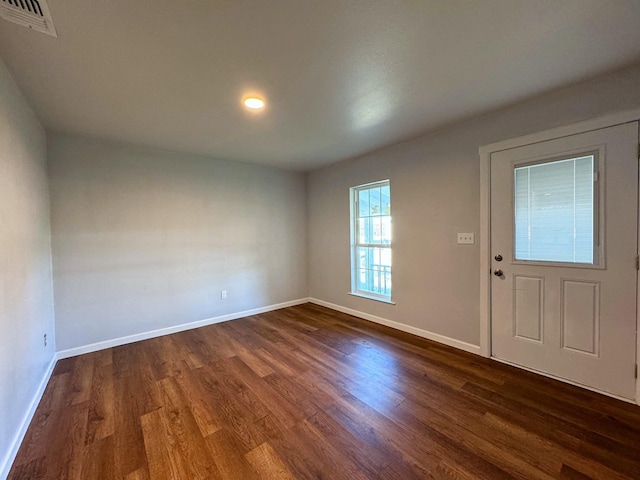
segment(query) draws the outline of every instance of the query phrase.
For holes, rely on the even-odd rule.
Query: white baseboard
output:
[[[57,361],[57,355],[54,354],[25,413],[19,428],[15,435],[8,451],[0,461],[0,479],[6,479],[8,475],[28,428],[32,420],[38,405],[44,393]]]
[[[173,326],[112,339],[87,345],[64,350],[58,352],[58,358],[62,359],[126,344],[148,339],[180,332],[227,321],[284,308],[302,304],[310,302],[308,298],[303,298],[295,300],[244,311],[234,313],[183,324]]]
[[[472,353],[481,355],[481,351],[480,346],[461,341],[453,338],[431,332],[384,318],[376,316],[352,309],[314,298],[309,298],[309,302],[319,305],[383,325],[422,337],[427,339]]]

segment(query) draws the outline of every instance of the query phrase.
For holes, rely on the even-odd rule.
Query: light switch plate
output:
[[[475,234],[473,233],[458,233],[457,236],[457,243],[460,244],[474,244],[475,242]]]

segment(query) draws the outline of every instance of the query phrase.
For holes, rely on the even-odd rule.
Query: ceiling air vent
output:
[[[46,0],[0,0],[0,17],[9,21],[52,36],[57,37],[57,33],[54,26]]]

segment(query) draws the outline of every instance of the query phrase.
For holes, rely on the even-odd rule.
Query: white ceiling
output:
[[[640,61],[640,1],[634,0],[92,0],[48,0],[59,38],[55,38],[0,20],[0,55],[47,129],[215,157],[306,170],[360,154],[544,92]],[[269,102],[263,114],[251,115],[239,103],[246,93],[259,93]]]

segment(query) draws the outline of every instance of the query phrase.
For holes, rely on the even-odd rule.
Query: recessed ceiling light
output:
[[[249,98],[245,98],[243,102],[246,107],[250,109],[260,109],[264,108],[265,104],[264,100],[261,99],[256,97],[247,97]]]

